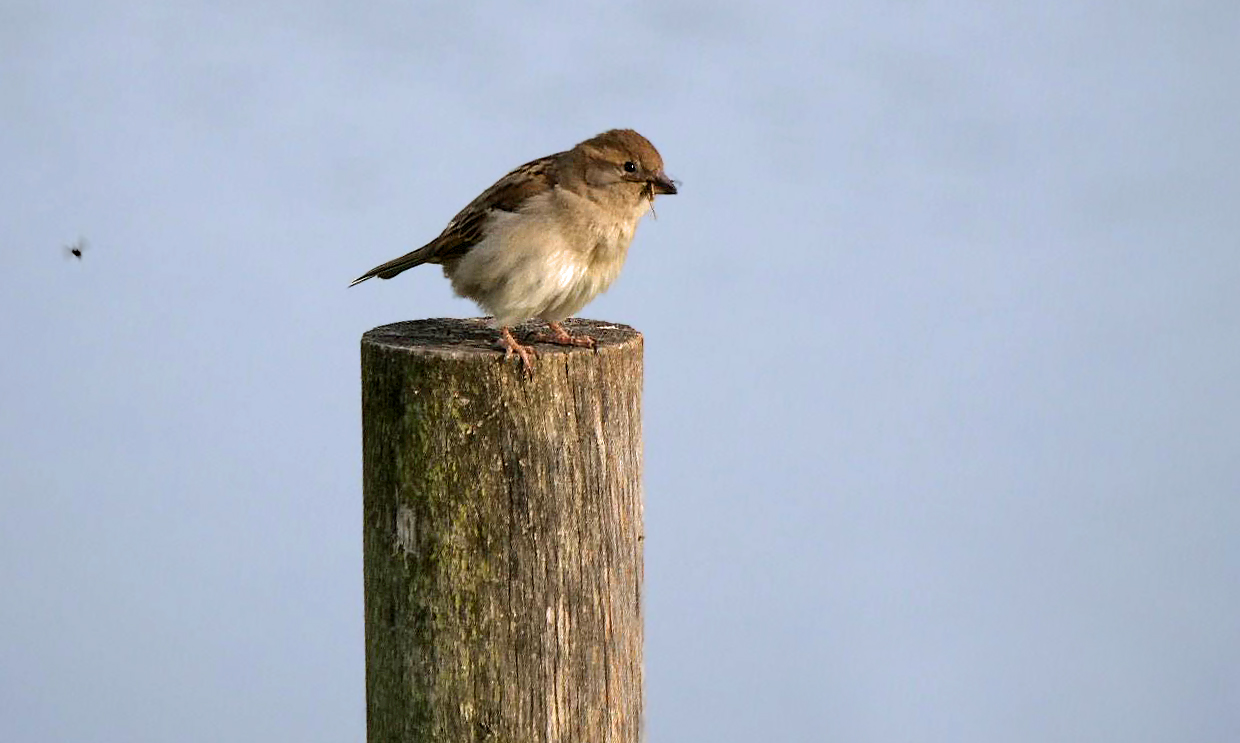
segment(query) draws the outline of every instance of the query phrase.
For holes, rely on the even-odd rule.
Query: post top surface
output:
[[[363,334],[361,344],[380,346],[393,349],[404,349],[412,353],[452,356],[474,356],[501,353],[498,330],[490,318],[433,318],[393,323],[376,327]],[[642,334],[628,325],[570,317],[562,323],[572,335],[588,334],[596,339],[600,351],[642,342]],[[535,346],[540,357],[574,353],[594,353],[588,349],[536,342]],[[519,342],[526,343],[525,336],[532,332],[546,331],[546,324],[537,320],[511,327],[512,332]]]

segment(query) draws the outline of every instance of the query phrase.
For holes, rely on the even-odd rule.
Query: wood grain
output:
[[[642,441],[641,436],[642,336],[626,326],[579,320],[565,322],[571,333],[587,332],[600,340],[597,351],[538,344],[539,359],[532,379],[523,375],[515,358],[504,363],[495,330],[482,320],[429,320],[381,326],[362,338],[365,617],[368,742],[410,741],[517,741],[637,743],[642,731]]]

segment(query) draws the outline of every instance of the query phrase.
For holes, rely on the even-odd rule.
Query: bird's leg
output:
[[[501,343],[505,349],[505,361],[515,353],[520,357],[523,364],[524,370],[527,374],[533,375],[534,360],[533,360],[536,355],[535,349],[531,346],[522,345],[515,340],[511,334],[510,329],[506,326],[500,327]]]
[[[533,334],[528,338],[534,341],[563,345],[584,347],[593,349],[597,347],[597,339],[584,335],[573,336],[559,322],[547,321],[553,334],[539,333]]]

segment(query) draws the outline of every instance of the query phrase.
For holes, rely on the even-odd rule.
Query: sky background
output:
[[[510,168],[613,127],[635,127],[655,143],[682,189],[642,223],[621,280],[582,314],[635,326],[645,333],[647,737],[657,741],[1233,742],[1240,739],[1240,3],[1229,2],[630,2],[626,3],[48,2],[0,2],[0,739],[7,741],[364,741],[358,338],[366,329],[403,319],[478,314],[433,268],[347,290],[351,278],[434,237],[458,209]],[[81,236],[90,244],[80,263],[61,248]]]

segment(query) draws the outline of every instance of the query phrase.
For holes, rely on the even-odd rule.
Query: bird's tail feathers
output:
[[[353,286],[376,276],[383,279],[390,279],[406,270],[428,262],[429,257],[424,249],[420,248],[402,256],[394,259],[371,269],[361,276],[353,280],[349,286]]]

